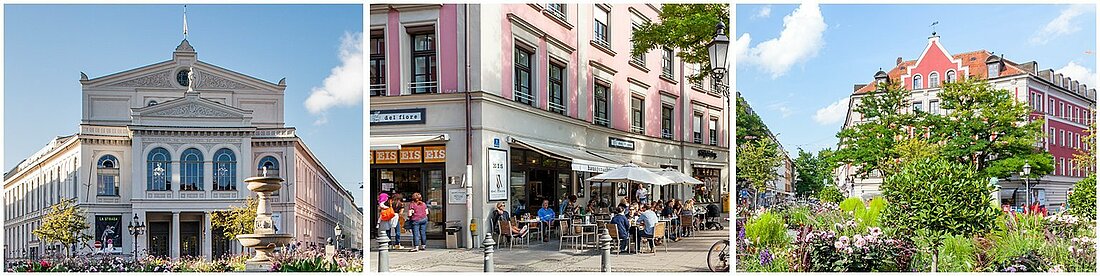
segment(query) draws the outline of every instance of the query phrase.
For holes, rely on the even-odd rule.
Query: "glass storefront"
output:
[[[543,200],[548,200],[551,207],[557,210],[561,200],[574,192],[573,182],[571,180],[572,173],[569,161],[552,158],[531,150],[513,148],[510,153],[512,182],[511,187],[511,203],[515,206],[521,201],[525,202],[527,212],[534,214],[540,208]]]
[[[377,218],[378,200],[379,193],[384,192],[393,197],[398,197],[406,207],[412,202],[413,193],[421,193],[423,201],[428,205],[428,222],[426,232],[429,238],[436,239],[444,237],[445,219],[444,185],[445,181],[445,146],[406,146],[399,150],[381,150],[371,151],[371,189],[373,193],[370,198],[372,217]],[[371,236],[377,236],[377,223],[371,222]]]
[[[721,169],[695,167],[693,170],[693,177],[705,183],[701,185],[695,185],[694,190],[695,198],[696,202],[703,202],[708,203],[720,201],[719,193],[721,186],[720,178],[721,174]]]

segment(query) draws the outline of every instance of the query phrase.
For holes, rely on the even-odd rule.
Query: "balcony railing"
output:
[[[518,91],[514,91],[514,100],[518,102],[530,105],[534,105],[535,102],[532,94],[528,92],[524,92],[520,91],[516,90]]]
[[[387,86],[383,83],[384,84],[371,84],[369,88],[370,94],[370,96],[385,96],[386,94],[386,90]]]
[[[410,93],[416,94],[431,93],[437,93],[438,81],[425,81],[423,82],[410,82],[409,87]]]
[[[701,144],[703,142],[702,138],[701,133],[694,133],[693,140],[694,144],[695,143]]]
[[[595,124],[603,126],[610,126],[609,120],[606,118],[595,117],[594,120]]]
[[[663,129],[662,132],[662,138],[668,139],[672,139],[673,138],[672,131],[669,129]]]
[[[565,108],[562,104],[554,102],[548,102],[550,112],[556,112],[554,113],[564,114],[565,112]]]
[[[631,127],[631,131],[635,133],[644,133],[644,127],[635,125],[632,125]]]

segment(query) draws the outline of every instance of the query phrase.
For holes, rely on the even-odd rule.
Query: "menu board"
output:
[[[504,150],[494,149],[489,149],[488,171],[486,182],[488,190],[488,201],[494,201],[507,200],[509,184],[508,174],[508,152]]]

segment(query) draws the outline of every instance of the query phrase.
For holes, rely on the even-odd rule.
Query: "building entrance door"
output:
[[[201,251],[200,224],[199,222],[180,222],[180,256],[200,256],[202,255]]]
[[[372,214],[377,218],[377,199],[379,193],[384,192],[393,197],[399,197],[406,209],[411,202],[413,193],[420,193],[429,210],[428,222],[426,232],[428,238],[435,239],[444,237],[445,220],[446,216],[444,193],[445,172],[442,165],[390,165],[372,170],[374,176],[371,180],[373,191],[378,191],[371,195]],[[377,235],[377,223],[371,223],[372,235]]]
[[[148,224],[149,234],[147,242],[148,242],[148,254],[154,256],[166,257],[169,256],[170,222],[149,222]]]

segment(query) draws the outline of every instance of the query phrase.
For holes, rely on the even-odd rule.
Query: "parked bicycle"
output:
[[[713,244],[710,248],[707,260],[708,266],[711,272],[729,272],[729,239],[724,239]]]

